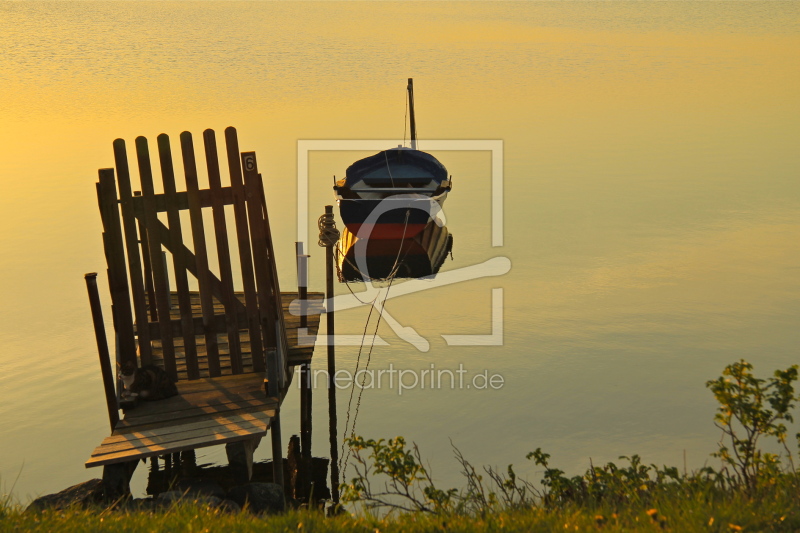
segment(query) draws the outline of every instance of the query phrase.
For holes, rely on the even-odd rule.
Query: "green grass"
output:
[[[129,512],[98,509],[30,512],[26,513],[19,507],[7,504],[0,511],[0,531],[52,531],[63,532],[106,531],[115,533],[136,531],[235,532],[257,531],[326,532],[356,531],[371,532],[402,532],[445,531],[468,532],[499,531],[672,531],[684,532],[705,531],[800,531],[800,496],[793,483],[776,482],[773,486],[763,489],[758,496],[750,497],[740,492],[699,491],[691,492],[671,491],[649,495],[646,502],[625,503],[621,505],[599,504],[568,505],[551,509],[539,507],[481,513],[475,516],[412,514],[400,514],[385,518],[342,516],[327,518],[318,512],[294,511],[279,516],[257,517],[245,512],[232,514],[220,512],[189,500],[159,512]]]
[[[357,476],[343,486],[343,497],[359,512],[326,518],[322,512],[292,511],[278,516],[256,517],[248,512],[226,513],[188,498],[160,511],[129,511],[98,508],[25,512],[8,497],[0,497],[0,531],[102,532],[173,531],[177,532],[246,531],[337,532],[343,531],[388,532],[624,531],[726,532],[739,531],[800,531],[800,481],[787,442],[787,423],[793,422],[791,410],[799,399],[792,384],[799,377],[796,365],[771,377],[763,380],[752,375],[752,365],[743,360],[728,366],[720,379],[706,382],[720,404],[716,423],[724,433],[717,455],[724,466],[718,471],[706,467],[696,472],[680,474],[677,468],[642,464],[638,455],[620,458],[629,464],[592,466],[582,475],[569,477],[549,463],[550,456],[537,448],[526,457],[545,469],[540,486],[518,478],[510,464],[506,471],[473,468],[457,448],[453,450],[468,484],[464,489],[439,490],[426,470],[416,444],[407,450],[404,438],[368,440],[355,436],[349,439]],[[763,453],[757,445],[759,437],[771,437],[783,445],[789,465],[782,465],[781,456]],[[395,509],[398,505],[413,512],[396,512],[376,517],[368,513],[369,505]]]

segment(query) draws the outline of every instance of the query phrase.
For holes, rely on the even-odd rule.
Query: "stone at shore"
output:
[[[207,507],[219,509],[223,511],[236,513],[241,511],[241,507],[233,500],[215,496],[207,494],[195,493],[194,494],[177,491],[169,491],[160,494],[152,500],[156,507],[169,506],[177,502],[194,502],[200,504],[205,504]]]
[[[250,483],[234,487],[228,492],[228,497],[244,509],[246,504],[249,511],[258,514],[276,514],[285,511],[286,504],[283,490],[280,485],[272,483]]]
[[[172,490],[189,495],[198,495],[213,496],[224,500],[226,496],[226,490],[216,481],[193,478],[179,480],[173,485]]]
[[[101,503],[103,499],[103,483],[101,479],[91,479],[91,480],[72,486],[57,493],[44,496],[37,498],[27,507],[26,511],[35,511],[47,508],[59,510],[74,506],[84,507],[88,505]]]

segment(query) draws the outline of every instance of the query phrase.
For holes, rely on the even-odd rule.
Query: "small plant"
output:
[[[451,510],[457,490],[453,489],[444,491],[436,488],[429,473],[422,465],[419,451],[415,443],[412,450],[406,450],[404,437],[398,437],[391,439],[367,440],[359,436],[353,436],[345,441],[352,451],[355,462],[356,475],[351,482],[343,487],[342,496],[344,502],[363,502],[370,508],[385,508],[406,511],[414,511],[438,514]],[[382,473],[388,478],[381,489],[375,490],[372,485],[371,477]],[[365,451],[369,451],[368,459],[363,456]]]
[[[565,477],[563,471],[550,467],[549,462],[550,455],[538,448],[527,455],[527,459],[533,459],[536,464],[545,468],[542,484],[544,488],[541,498],[545,506],[552,507],[574,503],[582,504],[591,503],[610,503],[614,505],[632,503],[647,503],[654,494],[672,490],[685,489],[699,484],[708,485],[707,470],[702,470],[689,476],[681,476],[676,467],[666,467],[660,468],[653,464],[649,465],[642,464],[639,455],[619,457],[629,462],[627,466],[619,466],[611,461],[600,467],[592,466],[581,476]]]
[[[706,383],[720,405],[715,416],[715,425],[723,431],[718,451],[713,454],[731,468],[733,481],[742,485],[751,493],[761,481],[779,474],[781,470],[780,457],[775,454],[762,452],[758,444],[762,437],[774,437],[783,446],[794,472],[793,458],[786,442],[787,436],[786,422],[791,423],[793,418],[790,412],[796,400],[793,384],[798,378],[798,366],[794,365],[785,370],[776,370],[772,378],[766,380],[754,377],[752,365],[743,359],[726,367],[721,377]]]

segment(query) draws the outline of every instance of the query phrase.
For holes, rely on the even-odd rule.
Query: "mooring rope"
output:
[[[395,187],[390,167],[390,162],[389,164],[388,158],[387,151],[383,151],[384,154],[387,167],[387,171],[389,175],[392,186],[393,187]]]
[[[386,300],[388,299],[388,295],[401,263],[400,258],[402,250],[402,243],[405,237],[410,216],[410,209],[407,209],[404,222],[404,227],[400,246],[396,257],[388,278],[389,282],[381,305],[364,368],[364,374],[357,399],[355,411],[353,415],[353,423],[349,434],[354,435],[362,397],[366,380],[366,372],[371,361],[371,356],[374,346],[379,326],[381,321]],[[357,358],[354,379],[357,374],[371,316],[380,293],[379,291],[372,303],[365,325],[361,344]],[[339,456],[339,471],[344,473],[349,461],[351,451],[348,446],[346,458],[342,459],[344,455],[344,439],[343,439],[341,452]],[[351,406],[356,382],[354,381],[350,394],[348,405],[344,435],[348,434]]]
[[[323,247],[334,246],[339,240],[339,231],[336,227],[336,222],[333,217],[333,213],[323,213],[322,216],[317,219],[317,226],[319,229],[319,240],[318,244]]]
[[[337,436],[337,418],[335,394],[335,387],[332,381],[335,374],[335,359],[333,355],[333,346],[331,342],[332,332],[334,328],[333,315],[329,314],[327,319],[328,323],[327,339],[328,351],[328,364],[329,438],[331,457],[331,492],[334,505],[339,505],[339,466],[341,462],[337,455],[338,449]],[[339,232],[335,225],[335,221],[332,211],[332,207],[326,206],[326,211],[318,220],[318,226],[320,233],[318,244],[326,249],[326,296],[332,300],[334,295],[332,275],[334,260],[333,248],[339,239]],[[329,312],[333,311],[332,301],[328,301],[325,308]]]

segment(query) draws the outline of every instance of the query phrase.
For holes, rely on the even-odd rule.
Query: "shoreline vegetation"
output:
[[[550,455],[537,448],[526,457],[544,470],[539,484],[518,478],[511,464],[503,471],[488,467],[476,468],[454,446],[454,454],[466,483],[461,489],[436,487],[416,445],[407,446],[403,438],[373,440],[353,435],[347,441],[356,476],[341,486],[345,508],[336,513],[300,508],[277,514],[246,512],[210,504],[207,498],[189,494],[161,506],[134,505],[132,501],[24,509],[7,496],[0,498],[0,531],[264,531],[387,531],[619,531],[800,531],[800,482],[792,450],[800,448],[800,434],[789,437],[787,425],[793,422],[793,409],[800,398],[793,389],[798,376],[797,366],[775,371],[769,379],[755,378],[752,366],[743,359],[726,367],[720,378],[705,383],[719,404],[714,423],[723,433],[715,456],[722,463],[718,470],[708,467],[682,474],[678,468],[643,464],[639,456],[621,457],[619,465],[611,462],[601,466],[590,465],[584,474],[570,477],[551,465]],[[764,452],[762,445],[780,446],[781,454]]]

